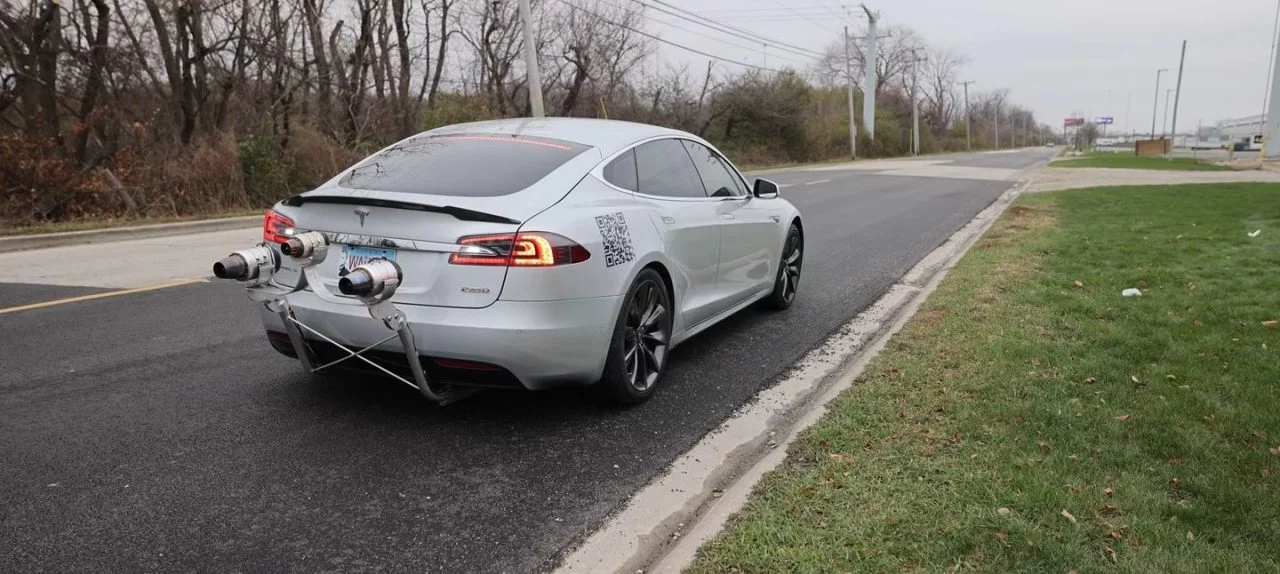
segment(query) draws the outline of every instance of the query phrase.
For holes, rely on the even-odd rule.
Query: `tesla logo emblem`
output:
[[[360,226],[362,229],[364,227],[365,219],[370,213],[369,209],[363,208],[356,208],[354,211],[355,215],[359,218]]]

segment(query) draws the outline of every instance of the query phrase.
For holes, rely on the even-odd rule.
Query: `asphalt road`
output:
[[[579,392],[493,392],[446,407],[434,406],[400,383],[336,376],[311,379],[292,361],[269,349],[251,303],[231,284],[203,283],[0,314],[0,572],[143,571],[279,572],[283,571],[522,572],[548,567],[564,549],[599,525],[606,515],[833,330],[864,308],[921,258],[1012,185],[1011,171],[1043,163],[1055,150],[1034,149],[1010,153],[958,155],[895,163],[906,171],[867,169],[794,170],[770,175],[804,214],[807,233],[805,274],[796,306],[784,314],[747,310],[676,349],[663,387],[652,401],[632,409],[605,408]],[[76,287],[38,287],[0,283],[0,307],[96,292]]]

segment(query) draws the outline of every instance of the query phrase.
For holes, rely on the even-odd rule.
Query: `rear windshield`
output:
[[[505,135],[460,134],[416,137],[380,152],[339,180],[339,186],[354,189],[439,195],[483,197],[512,194],[530,186],[591,146],[555,139]]]

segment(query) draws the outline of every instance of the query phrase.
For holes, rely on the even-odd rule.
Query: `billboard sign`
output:
[[[1064,127],[1071,127],[1080,126],[1084,124],[1084,118],[1064,118]]]
[[[1100,125],[1111,125],[1114,121],[1113,117],[1109,116],[1102,116],[1095,118],[1095,124]]]

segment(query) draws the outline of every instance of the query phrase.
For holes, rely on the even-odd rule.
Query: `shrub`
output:
[[[280,148],[279,139],[260,136],[251,136],[240,141],[237,147],[239,168],[242,175],[245,198],[249,205],[268,205],[274,202],[283,190],[290,190],[290,176],[292,169],[289,158]]]

